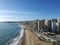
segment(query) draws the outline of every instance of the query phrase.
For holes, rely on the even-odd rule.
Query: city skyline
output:
[[[47,19],[56,18],[60,18],[60,7],[59,3],[60,5],[60,0],[37,0],[39,1],[35,0],[0,0],[0,21],[20,21],[29,20],[42,19]]]

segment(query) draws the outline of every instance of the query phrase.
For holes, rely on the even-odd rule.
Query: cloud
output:
[[[35,18],[35,13],[36,15],[41,14],[37,12],[27,12],[27,11],[15,11],[15,10],[5,10],[5,9],[0,9],[0,21],[10,21],[11,19],[13,21],[15,20],[16,21],[16,20],[25,20],[26,19],[27,20],[27,17],[28,19]],[[29,14],[30,14],[30,15]],[[31,16],[30,15],[31,15]],[[30,16],[30,17],[29,16]],[[29,17],[29,18],[28,17]]]
[[[0,14],[18,14],[16,13],[21,14],[38,14],[40,13],[34,12],[33,12],[21,11],[9,10],[0,9]]]

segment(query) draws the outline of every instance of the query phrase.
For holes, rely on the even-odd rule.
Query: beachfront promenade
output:
[[[31,30],[30,32],[29,26],[25,25],[23,25],[25,29],[24,32],[25,30],[25,37],[23,41],[24,42],[23,45],[49,45],[51,44],[40,40],[39,39]]]

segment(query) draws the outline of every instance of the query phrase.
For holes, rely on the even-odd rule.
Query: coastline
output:
[[[19,24],[20,28],[21,26],[20,38],[17,45],[23,45],[25,36],[24,27],[23,26]]]
[[[25,45],[25,41],[26,35],[24,28],[25,30],[25,26],[24,25],[18,25],[23,28],[22,29],[24,32],[20,34],[23,34],[17,45]]]
[[[23,26],[19,24],[19,25],[21,28],[19,36],[15,37],[12,41],[13,42],[8,45],[21,45],[24,37],[24,31]]]
[[[25,45],[25,32],[21,40],[21,44],[18,44],[19,45]],[[20,41],[18,42],[20,43]]]

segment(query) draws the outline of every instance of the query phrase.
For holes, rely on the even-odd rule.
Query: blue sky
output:
[[[42,19],[47,19],[56,18],[60,18],[60,0],[0,0],[0,21],[15,21],[28,20]]]

